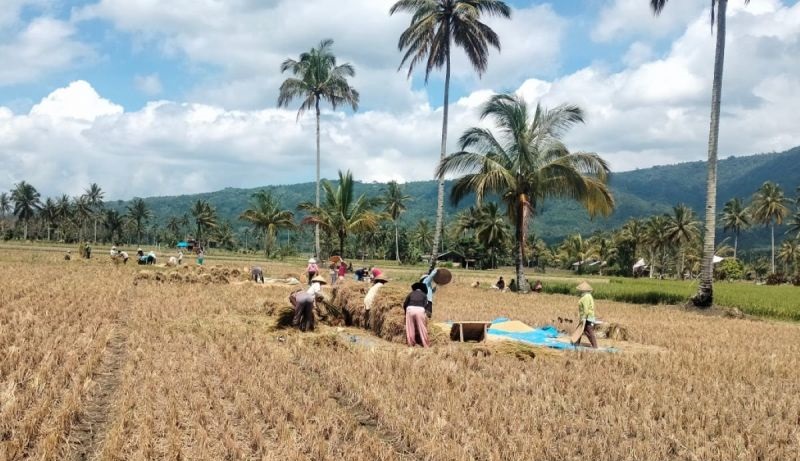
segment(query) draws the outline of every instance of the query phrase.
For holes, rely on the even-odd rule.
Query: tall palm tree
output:
[[[417,245],[419,250],[430,248],[434,238],[430,223],[427,219],[420,219],[412,232],[412,239]]]
[[[787,239],[782,242],[778,255],[778,260],[783,264],[785,274],[792,274],[796,272],[798,263],[800,260],[800,242],[796,239]]]
[[[726,33],[727,0],[711,0],[711,25],[717,27],[716,47],[714,63],[712,90],[710,124],[708,146],[708,159],[706,189],[706,211],[704,229],[703,262],[698,292],[692,298],[693,304],[698,307],[710,307],[713,303],[713,273],[714,269],[713,260],[715,245],[716,217],[717,162],[720,112]],[[669,0],[650,0],[651,8],[656,15],[660,14]],[[746,5],[750,0],[744,0]]]
[[[85,194],[74,198],[72,207],[73,219],[78,223],[79,231],[78,240],[83,242],[83,231],[85,226],[85,222],[92,217],[93,211],[88,198]]]
[[[177,216],[171,216],[167,222],[166,228],[172,235],[172,236],[178,240],[182,239],[181,234],[182,228],[183,230],[182,218]]]
[[[560,252],[565,256],[570,268],[576,267],[578,272],[582,274],[585,263],[591,258],[599,256],[594,252],[595,248],[589,241],[582,238],[581,234],[577,233],[566,237],[559,248]]]
[[[669,231],[669,223],[667,215],[656,215],[648,219],[645,224],[645,229],[646,241],[650,249],[650,257],[651,261],[650,268],[650,278],[654,277],[656,262],[658,259],[659,263],[660,273],[663,275],[666,264],[666,256],[671,247],[671,241],[668,235]]]
[[[396,261],[400,264],[399,245],[399,241],[398,220],[400,215],[406,211],[406,202],[412,198],[405,194],[401,186],[395,181],[390,181],[385,189],[382,197],[382,201],[384,205],[384,210],[390,217],[393,223],[395,232],[395,251]]]
[[[8,193],[2,192],[0,195],[0,233],[5,234],[5,221],[7,214],[12,211],[12,201],[9,197]]]
[[[281,73],[289,71],[295,77],[287,78],[282,84],[279,91],[278,107],[287,107],[295,99],[301,99],[302,102],[297,115],[298,119],[306,111],[314,108],[316,117],[316,185],[315,206],[320,207],[320,101],[327,101],[335,111],[341,105],[349,105],[354,111],[358,109],[359,99],[359,93],[348,83],[347,78],[355,76],[355,69],[348,63],[337,65],[336,58],[332,51],[333,39],[324,39],[319,43],[318,47],[301,54],[298,60],[288,59],[281,64]],[[320,250],[319,226],[315,226],[315,254],[319,256]]]
[[[505,203],[508,215],[514,224],[516,244],[515,252],[517,285],[522,292],[526,290],[523,265],[525,260],[525,241],[529,222],[546,198],[567,198],[579,201],[592,216],[599,214],[607,215],[614,209],[614,201],[608,186],[609,166],[601,157],[592,153],[571,153],[560,138],[572,126],[583,121],[583,111],[576,106],[562,105],[549,110],[539,105],[531,115],[525,100],[515,95],[494,95],[482,108],[481,118],[492,118],[499,129],[499,138],[491,130],[483,128],[470,128],[461,137],[459,143],[461,151],[448,156],[439,164],[436,174],[439,179],[450,173],[467,173],[455,182],[451,197],[455,204],[472,192],[479,205],[487,194],[498,194]]]
[[[738,239],[741,231],[750,226],[750,219],[749,212],[739,197],[731,199],[725,203],[721,216],[724,231],[732,230],[734,233],[734,247],[733,258],[737,259],[738,243]]]
[[[770,226],[771,230],[771,271],[775,274],[775,253],[774,230],[775,224],[781,225],[789,212],[787,205],[788,200],[786,199],[782,190],[779,186],[767,180],[759,189],[753,197],[750,209],[753,220],[757,223]]]
[[[92,211],[92,215],[94,219],[94,242],[96,245],[97,239],[97,228],[98,220],[101,216],[101,214],[104,204],[104,193],[101,188],[97,183],[93,183],[85,190],[84,194]]]
[[[795,239],[800,239],[800,208],[792,216],[789,222],[789,229],[787,229],[786,233],[792,235],[793,233]]]
[[[339,180],[335,190],[331,183],[327,181],[322,182],[325,198],[324,202],[319,206],[306,202],[299,204],[298,208],[308,213],[302,222],[317,225],[326,231],[337,236],[339,245],[339,255],[344,258],[344,249],[348,234],[355,232],[365,232],[377,229],[381,220],[389,217],[385,214],[373,211],[376,201],[369,199],[363,194],[355,198],[354,189],[354,183],[350,170],[344,172],[338,171]]]
[[[407,12],[413,14],[409,26],[400,36],[398,43],[399,51],[405,51],[399,68],[408,65],[408,77],[410,78],[416,65],[421,62],[425,62],[425,83],[434,69],[445,68],[444,94],[440,162],[447,156],[447,136],[449,105],[449,93],[451,70],[451,49],[453,45],[463,48],[473,68],[480,76],[487,70],[489,47],[493,47],[500,51],[499,37],[491,28],[481,21],[483,15],[511,18],[511,8],[502,0],[399,0],[390,8],[390,15],[400,12]],[[438,253],[439,241],[442,235],[444,210],[444,178],[440,176],[438,185],[436,225],[432,247],[430,264],[432,268],[435,264]]]
[[[640,219],[635,219],[635,218],[627,221],[621,228],[621,236],[624,240],[628,240],[633,246],[633,256],[636,261],[640,256],[639,250],[644,242],[645,240],[645,227],[644,222]]]
[[[223,221],[221,224],[216,226],[213,233],[212,238],[218,247],[224,248],[230,250],[234,248],[236,244],[236,238],[232,226],[229,221]]]
[[[694,218],[694,213],[690,208],[683,204],[673,207],[673,214],[667,216],[667,237],[672,243],[676,245],[680,254],[680,265],[677,271],[678,277],[683,277],[685,265],[685,246],[699,237],[698,223]]]
[[[57,204],[52,198],[48,197],[43,204],[40,212],[40,216],[47,229],[47,239],[49,242],[51,235],[51,230],[55,225],[59,217],[59,212]]]
[[[137,236],[137,244],[141,244],[141,233],[148,220],[152,217],[152,213],[142,198],[134,198],[128,206],[126,216],[129,221],[133,223]]]
[[[192,206],[190,212],[194,220],[194,223],[196,227],[196,237],[198,241],[201,241],[204,231],[210,229],[216,228],[217,222],[216,210],[206,200],[197,200]]]
[[[478,221],[476,227],[476,239],[489,253],[492,268],[497,267],[497,252],[510,237],[509,227],[505,217],[495,202],[488,202],[481,207]]]
[[[34,217],[37,211],[41,209],[40,194],[35,187],[23,180],[14,186],[16,187],[11,192],[11,200],[14,204],[13,213],[24,225],[24,240],[27,240],[28,232],[28,226],[30,219]]]
[[[253,200],[251,206],[240,215],[240,219],[249,222],[257,229],[264,233],[265,253],[267,258],[271,253],[272,245],[275,240],[277,232],[282,229],[291,229],[295,228],[294,215],[291,211],[281,209],[278,202],[269,191],[261,190],[252,195]]]
[[[119,242],[121,239],[124,226],[124,222],[123,218],[117,210],[107,209],[104,214],[103,221],[103,225],[108,233],[109,239],[113,244]]]

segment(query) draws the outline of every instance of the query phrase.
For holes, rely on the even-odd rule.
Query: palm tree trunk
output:
[[[692,299],[693,304],[697,307],[710,307],[713,302],[713,258],[715,249],[717,157],[719,134],[719,123],[724,59],[726,32],[726,20],[727,0],[718,0],[717,21],[717,36],[712,91],[711,115],[708,148],[707,185],[705,227],[703,252],[702,271],[698,291]]]
[[[516,232],[517,246],[517,253],[515,258],[516,266],[516,281],[519,292],[526,292],[527,288],[524,277],[524,262],[525,230],[526,218],[527,220],[525,200],[521,197],[520,198],[518,206],[520,207],[517,214]]]
[[[654,278],[655,255],[655,251],[651,247],[650,254],[650,265],[649,278]]]
[[[97,242],[97,219],[95,216],[94,225],[94,238],[93,242],[96,246]]]
[[[396,260],[398,264],[400,263],[399,248],[399,239],[397,222],[395,220],[395,242]]]
[[[774,222],[772,222],[771,225],[771,270],[774,275],[775,272],[775,253],[774,232]]]
[[[738,238],[739,234],[738,229],[735,233],[734,248],[734,259],[737,259],[738,242]]]
[[[339,235],[339,254],[340,258],[344,259],[344,247],[346,239],[346,234],[340,232]]]
[[[436,222],[434,238],[429,264],[432,271],[438,258],[438,249],[443,227],[444,203],[444,177],[442,176],[438,181],[437,207]],[[446,51],[446,67],[444,93],[442,130],[440,161],[444,159],[446,155],[446,151],[449,105],[449,92],[451,68],[450,51]]]
[[[315,97],[316,121],[316,182],[315,205],[319,209],[320,203],[320,116],[319,97]],[[321,251],[320,240],[320,233],[319,224],[315,224],[315,256],[319,257]]]
[[[24,222],[24,238],[23,240],[27,241],[28,229],[28,222],[26,219]]]
[[[265,230],[264,238],[265,238],[264,242],[265,250],[265,257],[269,259],[270,248],[270,244],[269,231]]]

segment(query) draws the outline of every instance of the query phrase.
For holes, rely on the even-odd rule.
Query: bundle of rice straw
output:
[[[281,329],[288,328],[292,327],[295,311],[293,307],[288,306],[284,306],[279,308],[275,312],[275,316],[273,326],[274,329]]]
[[[621,324],[615,323],[607,323],[603,324],[600,324],[595,327],[595,329],[599,334],[602,338],[603,337],[614,340],[627,341],[630,336],[627,328]]]
[[[178,272],[171,272],[168,276],[169,281],[172,283],[182,283],[184,280],[183,275]]]
[[[365,312],[364,299],[366,292],[366,284],[345,280],[334,286],[332,304],[340,308],[346,325],[353,326],[364,327],[364,316]]]

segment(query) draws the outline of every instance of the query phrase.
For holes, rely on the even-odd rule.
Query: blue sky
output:
[[[280,62],[331,36],[340,59],[354,64],[358,73],[353,83],[363,94],[359,112],[325,112],[323,119],[323,175],[334,176],[337,169],[351,168],[360,180],[428,180],[435,163],[441,118],[442,80],[437,73],[426,86],[418,74],[409,82],[398,66],[397,35],[408,22],[408,15],[387,16],[391,0],[280,0],[208,2],[185,0],[8,0],[0,14],[0,60],[9,65],[0,71],[0,160],[8,167],[0,173],[0,190],[22,179],[38,181],[46,194],[75,193],[89,180],[101,183],[120,168],[130,173],[105,187],[115,196],[179,193],[312,180],[305,163],[313,161],[313,127],[309,118],[295,119],[295,111],[275,108]],[[654,19],[645,0],[584,0],[535,1],[511,0],[513,20],[487,20],[501,36],[503,51],[490,57],[488,74],[478,80],[461,54],[453,58],[450,146],[466,126],[479,123],[476,108],[493,92],[511,91],[547,105],[573,101],[587,111],[588,122],[567,135],[573,149],[598,152],[610,161],[615,171],[704,158],[713,41],[708,22],[708,1],[672,0],[662,16]],[[725,156],[785,149],[800,143],[796,128],[787,122],[765,121],[785,112],[790,121],[800,89],[800,29],[800,7],[797,0],[754,0],[745,8],[740,0],[731,0],[721,148]]]

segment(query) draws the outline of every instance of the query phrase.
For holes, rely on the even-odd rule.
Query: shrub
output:
[[[715,274],[718,280],[741,280],[745,274],[744,265],[739,259],[725,259],[716,267]]]
[[[766,285],[779,285],[783,284],[787,282],[787,277],[782,273],[774,273],[768,275],[766,279]]]
[[[792,284],[795,286],[800,286],[800,274],[796,274],[792,279]]]

